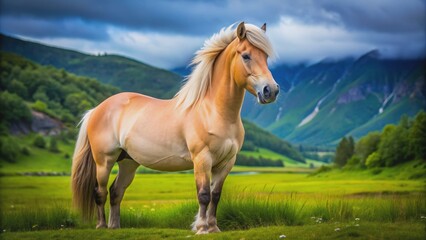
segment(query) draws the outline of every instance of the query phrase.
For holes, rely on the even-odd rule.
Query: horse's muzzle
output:
[[[268,85],[265,85],[262,89],[262,91],[258,91],[257,94],[257,98],[259,103],[262,104],[267,104],[275,101],[280,91],[279,86],[277,83],[276,85],[272,87]]]

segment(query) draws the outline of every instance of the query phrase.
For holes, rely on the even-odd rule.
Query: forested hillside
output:
[[[119,87],[123,91],[129,91],[141,93],[160,98],[168,98],[173,96],[179,88],[182,77],[166,70],[157,68],[141,62],[121,56],[105,54],[96,56],[59,48],[52,47],[32,42],[25,41],[0,34],[1,50],[17,54],[34,61],[42,65],[51,65],[57,68],[79,75],[98,79],[99,81]]]
[[[103,84],[95,79],[74,75],[64,70],[60,70],[50,66],[42,66],[14,54],[2,52],[0,52],[0,56],[1,78],[0,82],[1,96],[1,122],[2,126],[9,126],[22,118],[26,119],[30,118],[30,109],[45,113],[67,124],[74,125],[78,122],[83,112],[95,106],[100,102],[112,95],[119,92],[119,89],[110,85]]]

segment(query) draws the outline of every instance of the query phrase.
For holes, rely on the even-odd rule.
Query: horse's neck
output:
[[[216,58],[213,69],[211,84],[208,94],[208,97],[210,101],[214,106],[217,112],[227,121],[234,122],[240,119],[240,114],[243,101],[244,97],[245,89],[238,86],[233,79],[232,68],[232,63],[235,53],[232,51],[233,47],[229,46]]]

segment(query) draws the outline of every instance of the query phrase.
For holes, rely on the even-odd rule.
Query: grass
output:
[[[233,194],[225,191],[218,213],[218,225],[224,230],[247,229],[264,226],[284,225],[289,226],[306,225],[325,222],[342,222],[346,223],[354,221],[359,224],[357,219],[372,222],[415,222],[423,220],[426,213],[426,194],[376,196],[366,196],[362,198],[342,196],[318,195],[314,198],[308,198],[303,195],[265,195],[247,192]],[[43,202],[38,201],[30,207],[26,206],[16,206],[12,205],[8,208],[2,208],[2,219],[0,227],[7,231],[24,231],[69,228],[94,228],[94,222],[86,223],[81,222],[78,217],[69,206],[58,204],[51,200]],[[197,210],[197,203],[193,200],[188,200],[180,203],[158,204],[154,203],[150,205],[146,204],[128,208],[125,204],[122,209],[122,226],[129,228],[167,228],[188,229]]]
[[[425,190],[425,182],[420,180],[409,180],[383,179],[379,180],[365,179],[363,175],[346,179],[338,177],[333,179],[314,176],[310,177],[305,174],[277,173],[265,174],[259,173],[252,175],[229,175],[224,186],[224,191],[235,192],[247,191],[262,195],[278,195],[295,193],[308,196],[317,194],[324,195],[346,195],[391,193],[402,194],[410,192],[421,192]],[[195,181],[192,174],[138,174],[128,189],[122,204],[132,207],[136,207],[141,204],[180,202],[195,199]],[[41,202],[48,201],[53,199],[58,202],[70,202],[71,197],[69,176],[8,176],[0,178],[2,200],[0,206],[6,205],[25,206],[37,201]],[[111,175],[110,184],[115,176]]]
[[[265,226],[285,225],[292,226],[315,224],[319,221],[329,223],[338,221],[347,223],[357,218],[371,222],[415,222],[426,215],[425,181],[419,180],[402,180],[388,179],[384,180],[338,179],[333,180],[300,174],[277,173],[277,174],[231,175],[227,179],[218,213],[219,226],[224,230],[247,229]],[[68,176],[37,177],[33,176],[8,176],[0,178],[2,188],[1,193],[2,201],[0,205],[2,210],[0,228],[9,231],[25,231],[70,228],[94,228],[94,221],[88,224],[81,222],[77,214],[70,208],[71,197]],[[187,229],[193,219],[197,208],[193,176],[189,174],[143,174],[137,176],[125,195],[122,206],[122,226],[129,228],[168,228]]]
[[[283,234],[288,239],[302,240],[311,239],[382,239],[387,240],[398,239],[410,239],[414,240],[418,239],[422,240],[425,236],[424,222],[410,223],[403,222],[389,223],[367,222],[360,221],[359,227],[352,223],[326,223],[298,226],[280,226],[262,227],[245,230],[230,231],[202,236],[195,236],[189,230],[173,229],[160,229],[156,228],[142,229],[136,229],[128,228],[116,230],[75,229],[64,229],[44,231],[24,232],[15,233],[7,232],[0,235],[4,239],[17,239],[21,240],[30,239],[109,239],[191,239],[216,239],[220,240],[235,239],[279,239]]]
[[[71,158],[74,146],[73,144],[65,144],[61,141],[58,141],[58,147],[60,151],[59,153],[54,153],[47,150],[47,146],[46,149],[38,148],[32,145],[35,135],[31,134],[24,137],[14,137],[14,138],[21,148],[25,146],[29,149],[30,155],[26,155],[20,154],[19,159],[16,163],[11,163],[1,160],[0,161],[0,174],[12,174],[26,172],[52,172],[69,173],[71,168]],[[48,143],[48,137],[45,137],[45,138]],[[68,154],[68,157],[64,156]]]

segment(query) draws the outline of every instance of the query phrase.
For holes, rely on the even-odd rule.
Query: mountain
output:
[[[125,91],[132,91],[141,93],[160,98],[168,98],[173,96],[179,88],[182,77],[179,75],[166,70],[157,68],[141,62],[132,59],[117,55],[90,55],[70,50],[48,46],[7,36],[0,34],[0,48],[2,51],[15,53],[43,65],[50,65],[55,67],[64,69],[69,72],[79,75],[95,78],[102,82],[116,86]]]
[[[276,103],[268,106],[259,106],[253,103],[253,99],[247,97],[243,107],[243,117],[255,122],[278,136],[294,143],[299,143],[311,145],[335,145],[339,139],[346,135],[350,135],[358,139],[370,131],[382,129],[386,124],[398,122],[402,115],[414,116],[419,110],[426,108],[425,73],[426,60],[400,60],[382,59],[377,51],[372,51],[357,59],[345,59],[337,61],[325,60],[315,64],[307,66],[301,65],[295,66],[281,65],[271,70],[277,82],[281,85],[284,79],[289,82],[290,88],[287,92],[282,94]]]

